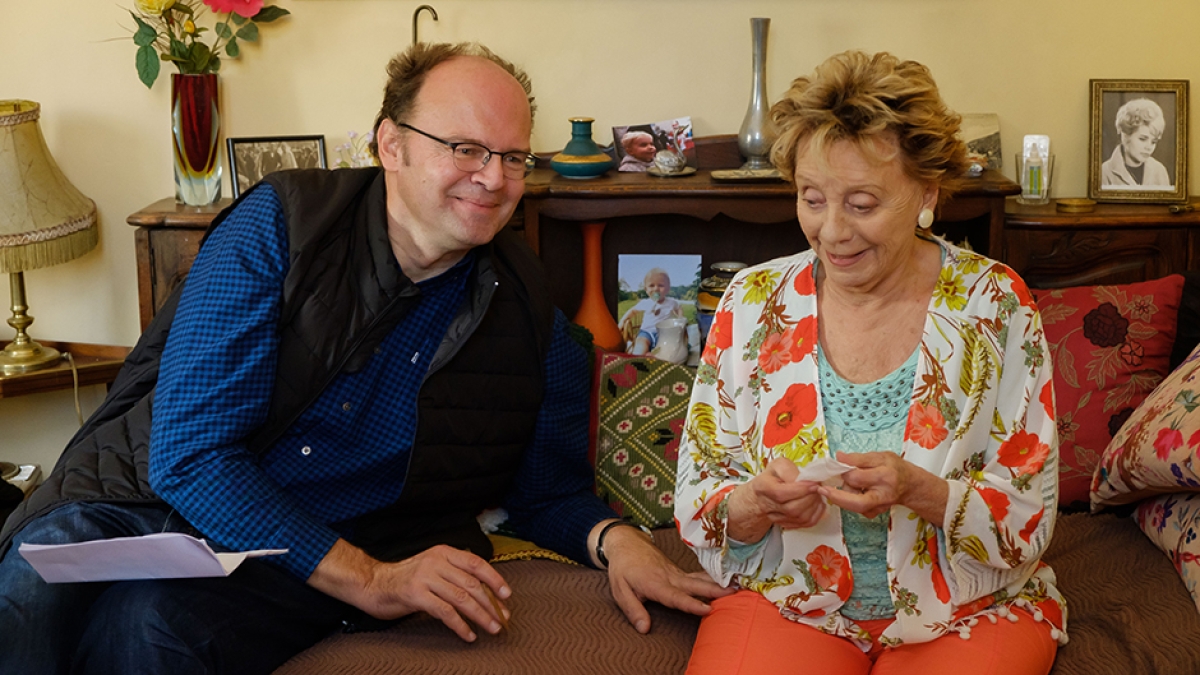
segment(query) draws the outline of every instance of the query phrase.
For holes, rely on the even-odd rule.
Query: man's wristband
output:
[[[604,552],[604,542],[607,535],[614,527],[623,526],[633,527],[642,531],[650,537],[651,542],[654,542],[653,534],[647,527],[622,520],[617,520],[609,523],[603,527],[598,536],[595,554],[597,559],[603,568],[607,568],[609,564],[608,560]]]

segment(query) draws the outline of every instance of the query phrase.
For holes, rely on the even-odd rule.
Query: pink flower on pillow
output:
[[[1200,445],[1200,430],[1196,430],[1188,439],[1187,444],[1189,447],[1196,448]]]
[[[1160,430],[1154,443],[1155,452],[1158,459],[1162,461],[1166,461],[1172,452],[1183,444],[1183,438],[1182,434],[1179,430],[1169,428]]]
[[[263,0],[203,0],[204,4],[217,13],[235,13],[246,18],[250,18],[256,15],[261,9],[263,5]]]

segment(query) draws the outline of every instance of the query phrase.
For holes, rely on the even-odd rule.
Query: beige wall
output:
[[[749,100],[751,16],[771,17],[768,63],[769,97],[778,98],[790,79],[844,48],[886,50],[930,65],[950,105],[962,112],[998,113],[1009,176],[1012,153],[1025,133],[1049,133],[1057,155],[1056,195],[1086,194],[1089,78],[1159,78],[1200,80],[1200,61],[1185,28],[1200,24],[1200,3],[1184,0],[1142,0],[1134,12],[1117,0],[558,0],[434,0],[441,21],[421,18],[421,38],[440,41],[478,40],[525,67],[532,76],[540,108],[532,147],[542,151],[561,148],[569,134],[568,116],[596,117],[597,139],[605,142],[609,126],[691,115],[699,135],[736,133]],[[36,338],[132,345],[138,336],[133,229],[123,221],[129,213],[173,193],[166,76],[149,91],[136,79],[129,16],[120,9],[133,0],[2,0],[0,12],[0,98],[25,98],[42,103],[42,130],[65,175],[98,204],[102,240],[96,251],[69,264],[25,274]],[[384,62],[411,39],[411,12],[421,3],[396,0],[275,0],[294,15],[264,29],[263,45],[246,47],[241,62],[227,62],[221,77],[226,136],[325,134],[330,152],[350,130],[367,131],[377,109]],[[0,459],[51,463],[76,426],[69,392],[0,401]],[[103,393],[85,392],[85,408],[93,407]],[[1193,170],[1191,193],[1200,178]]]

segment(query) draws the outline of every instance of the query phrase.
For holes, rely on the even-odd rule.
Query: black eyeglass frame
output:
[[[509,178],[518,179],[523,179],[529,176],[534,169],[539,158],[532,153],[521,151],[498,152],[476,142],[451,142],[440,138],[406,123],[396,123],[398,127],[404,128],[417,133],[443,145],[450,149],[455,166],[460,170],[472,173],[483,170],[494,156],[501,156],[502,174]],[[470,146],[480,148],[487,153],[484,157],[479,167],[474,169],[465,169],[459,166],[459,159],[467,159],[457,153],[457,149],[462,146]],[[524,155],[525,157],[523,174],[519,176],[510,175],[505,169],[506,165],[503,161],[505,157]]]

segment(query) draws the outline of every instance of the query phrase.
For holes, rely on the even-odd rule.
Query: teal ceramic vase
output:
[[[592,125],[595,119],[586,117],[569,118],[572,125],[572,137],[563,150],[551,158],[550,167],[564,177],[575,179],[585,179],[599,177],[612,168],[615,163],[613,159],[602,151],[592,138]]]

